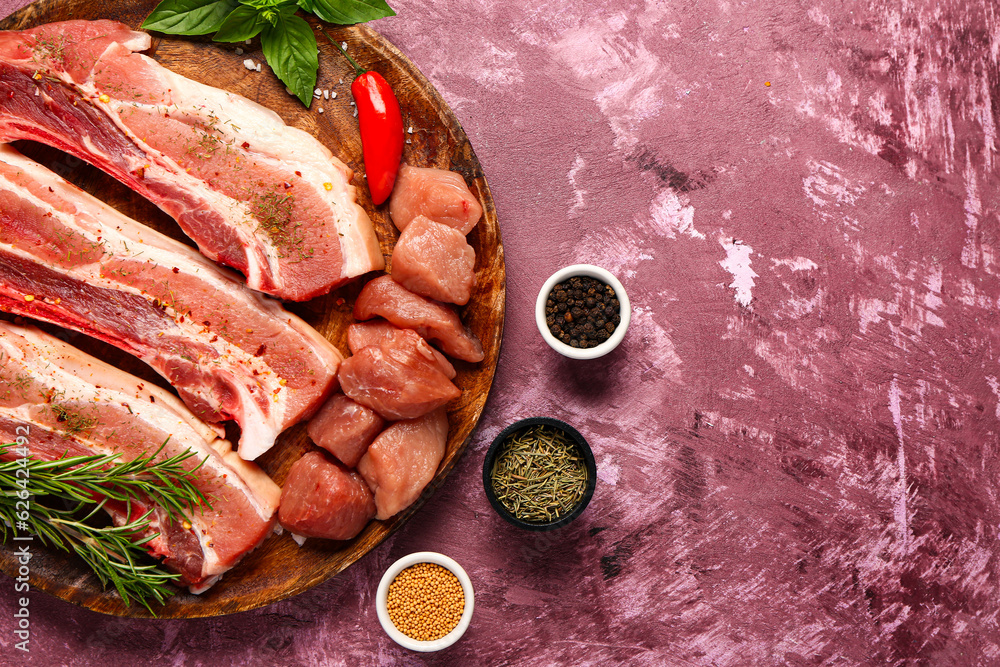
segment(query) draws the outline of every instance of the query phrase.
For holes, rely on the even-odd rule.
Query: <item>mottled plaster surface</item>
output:
[[[1000,227],[997,186],[1000,25],[995,2],[855,0],[505,3],[492,0],[395,0],[399,16],[374,25],[416,63],[454,108],[484,165],[500,214],[509,278],[505,341],[493,393],[468,451],[443,488],[397,535],[338,577],[299,597],[257,611],[211,620],[154,622],[103,617],[36,593],[31,596],[34,644],[29,658],[13,651],[13,585],[0,585],[0,662],[7,664],[372,665],[1000,665],[998,616],[1000,419]],[[591,506],[576,523],[552,536],[521,534],[494,516],[480,488],[480,465],[488,442],[508,422],[531,415],[552,415],[573,423],[593,444],[601,478]],[[443,552],[463,563],[477,588],[476,613],[465,639],[444,653],[420,656],[397,647],[380,630],[371,601],[379,576],[395,558],[424,548]],[[548,351],[533,324],[536,291],[553,270],[576,261],[600,264],[620,275],[635,305],[632,327],[619,350],[599,362],[569,362]],[[0,0],[0,12],[22,3]]]

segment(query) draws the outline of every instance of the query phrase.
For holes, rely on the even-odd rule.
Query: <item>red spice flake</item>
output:
[[[248,150],[250,148],[250,144],[246,141],[242,143],[241,146],[244,150]]]
[[[261,344],[257,350],[254,356],[259,357],[263,356],[266,351],[266,344]]]
[[[179,273],[179,268],[177,267],[173,267],[172,270],[172,272],[176,274]]]
[[[335,303],[337,306],[341,306],[345,304],[346,303],[345,299],[341,297],[336,300]]]

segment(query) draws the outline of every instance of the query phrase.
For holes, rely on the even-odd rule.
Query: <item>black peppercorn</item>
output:
[[[620,303],[612,287],[597,279],[587,276],[575,276],[554,286],[546,301],[546,323],[553,336],[572,347],[585,349],[596,346],[609,339],[621,320]]]

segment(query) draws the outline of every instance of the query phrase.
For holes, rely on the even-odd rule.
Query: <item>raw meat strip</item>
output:
[[[401,234],[392,252],[391,275],[393,279],[414,293],[441,301],[464,305],[468,302],[475,282],[475,252],[461,232],[449,226],[434,222],[423,216],[417,216]]]
[[[72,328],[113,344],[145,361],[172,383],[197,416],[210,421],[234,418],[242,428],[240,455],[251,461],[272,446],[279,432],[315,411],[332,389],[341,356],[335,348],[306,323],[283,309],[279,303],[249,290],[236,275],[217,266],[192,249],[122,215],[6,146],[0,146],[0,309]]]
[[[359,474],[328,458],[322,452],[310,451],[293,464],[281,493],[279,516],[283,527],[300,536],[338,540],[348,540],[354,538],[376,514],[376,507],[372,492]]]
[[[412,419],[422,416],[461,395],[461,391],[441,373],[432,357],[425,356],[415,348],[385,348],[378,346],[368,346],[343,361],[338,376],[343,392],[353,400],[374,410],[387,420]]]
[[[309,437],[317,445],[328,451],[348,467],[355,467],[370,444],[385,426],[385,421],[373,410],[354,401],[343,394],[338,393],[331,397],[310,421],[307,429]]]
[[[351,171],[308,133],[285,125],[277,114],[245,98],[179,76],[137,52],[149,48],[150,36],[110,21],[66,21],[19,32],[0,32],[0,125],[0,140],[29,139],[55,146],[97,166],[147,198],[172,216],[208,257],[244,272],[251,287],[286,299],[305,300],[327,292],[351,278],[385,266],[371,221],[357,202]]]
[[[415,347],[423,354],[432,356],[440,371],[449,379],[453,379],[457,374],[455,369],[445,356],[427,343],[421,336],[411,329],[401,329],[384,320],[379,319],[366,322],[354,323],[348,326],[347,339],[351,354],[355,354],[368,345],[376,345],[387,348],[400,347]]]
[[[20,435],[25,436],[31,457],[49,461],[67,456],[119,453],[124,461],[152,454],[163,447],[157,458],[166,459],[189,450],[196,454],[185,463],[191,470],[204,461],[195,474],[195,483],[212,505],[186,512],[183,521],[171,520],[165,510],[155,507],[150,533],[161,533],[146,545],[152,554],[163,558],[164,565],[182,575],[180,582],[198,593],[206,589],[273,531],[280,490],[258,467],[239,458],[216,429],[194,417],[174,395],[104,363],[36,329],[0,322],[0,442],[12,442]],[[137,501],[128,515],[124,506],[106,506],[116,523],[140,517],[153,505]]]
[[[398,327],[412,329],[425,338],[438,344],[442,351],[453,357],[472,362],[479,362],[485,357],[481,343],[462,323],[454,309],[411,292],[394,281],[391,276],[385,275],[369,281],[361,291],[355,303],[353,314],[357,320],[366,320],[376,316],[381,316]]]
[[[402,231],[420,214],[432,220],[453,227],[466,236],[482,218],[483,208],[469,189],[461,175],[450,171],[432,168],[420,168],[402,164],[399,170],[390,201],[390,216],[397,228]]]
[[[389,518],[412,504],[432,479],[445,453],[448,428],[447,417],[444,410],[440,409],[418,419],[398,422],[391,425],[374,441],[358,465],[358,470],[374,493],[377,510],[376,518],[382,521]]]

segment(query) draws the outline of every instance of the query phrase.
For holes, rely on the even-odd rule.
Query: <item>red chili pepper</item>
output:
[[[400,107],[397,99],[388,82],[377,72],[364,70],[350,57],[340,44],[327,34],[328,39],[336,45],[355,68],[357,75],[351,86],[357,108],[367,180],[374,205],[380,205],[388,199],[392,191],[401,160],[404,141],[403,127]]]

